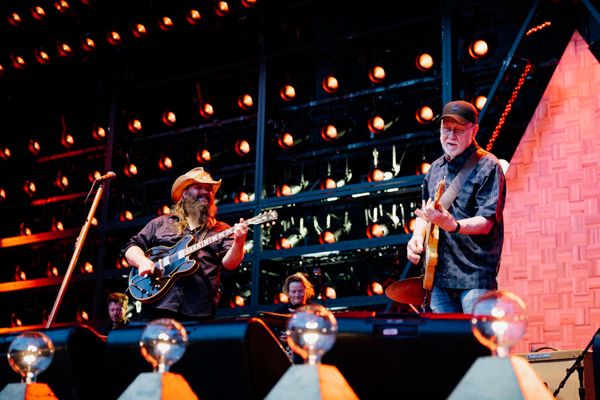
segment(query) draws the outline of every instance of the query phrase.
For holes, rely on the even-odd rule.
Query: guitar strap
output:
[[[459,172],[443,195],[440,202],[447,211],[457,196],[459,192],[475,167],[480,159],[486,154],[485,150],[478,148],[471,155],[464,163]]]

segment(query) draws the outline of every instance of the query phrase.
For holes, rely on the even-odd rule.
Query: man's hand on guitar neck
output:
[[[423,205],[421,209],[415,210],[415,214],[419,217],[437,226],[446,231],[453,232],[457,227],[457,222],[451,214],[439,203],[434,202],[431,198],[427,202],[423,201]]]

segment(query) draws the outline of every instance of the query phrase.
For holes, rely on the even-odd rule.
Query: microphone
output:
[[[105,175],[103,175],[96,179],[96,182],[100,182],[110,180],[115,178],[116,177],[116,173],[112,171],[108,171]]]

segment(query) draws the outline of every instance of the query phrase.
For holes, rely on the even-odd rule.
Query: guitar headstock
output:
[[[262,213],[246,221],[244,221],[248,224],[257,225],[276,220],[278,217],[277,211],[275,210],[270,210]]]

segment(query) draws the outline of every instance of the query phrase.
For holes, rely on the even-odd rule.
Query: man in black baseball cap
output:
[[[506,192],[504,174],[497,158],[478,146],[475,137],[479,129],[477,109],[465,100],[450,101],[444,106],[441,117],[440,141],[445,154],[433,162],[423,184],[422,208],[416,210],[417,224],[407,245],[407,258],[414,263],[418,263],[424,250],[425,235],[428,222],[440,227],[439,233],[438,260],[431,297],[431,307],[434,312],[448,312],[471,313],[474,304],[480,296],[497,288],[497,275],[503,243],[503,211]],[[456,196],[450,205],[445,208],[441,203],[432,201],[438,183],[445,178],[447,189],[458,175],[464,175]]]

